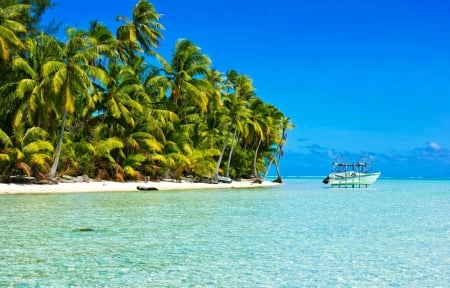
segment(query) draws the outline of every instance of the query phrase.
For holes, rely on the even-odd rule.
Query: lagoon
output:
[[[321,178],[288,178],[282,186],[263,188],[175,191],[83,193],[38,195],[0,195],[0,287],[59,287],[63,286],[88,287],[350,287],[450,287],[450,216],[450,180],[404,179],[381,179],[369,188],[329,188],[321,183]]]

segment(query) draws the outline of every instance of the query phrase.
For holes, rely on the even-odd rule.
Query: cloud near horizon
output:
[[[351,152],[347,151],[339,152],[334,149],[315,144],[303,146],[299,150],[297,146],[295,151],[286,146],[286,152],[281,165],[284,170],[289,172],[285,174],[300,176],[314,176],[327,174],[330,168],[331,163],[337,159],[353,162],[356,162],[362,156],[370,156],[373,160],[373,170],[381,171],[383,176],[390,177],[413,177],[417,176],[424,177],[450,177],[450,150],[441,146],[435,142],[430,142],[421,147],[415,147],[408,151],[400,152],[379,152],[367,151]]]
[[[428,143],[428,147],[429,147],[435,150],[440,150],[441,148],[439,144],[433,141]]]

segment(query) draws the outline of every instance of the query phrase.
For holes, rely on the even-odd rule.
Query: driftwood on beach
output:
[[[150,191],[154,191],[159,189],[155,187],[153,187],[137,186],[137,190]]]

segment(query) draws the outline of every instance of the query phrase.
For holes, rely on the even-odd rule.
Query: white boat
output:
[[[330,173],[323,181],[323,183],[332,185],[330,187],[343,187],[352,186],[357,187],[363,186],[367,187],[369,185],[374,183],[378,179],[381,174],[380,172],[372,173],[363,173],[351,171],[346,172],[336,173]]]
[[[322,182],[325,184],[329,184],[333,187],[366,187],[376,182],[381,174],[380,172],[370,173],[368,172],[369,166],[367,162],[358,161],[357,163],[349,163],[333,162],[332,167],[332,171]]]
[[[225,183],[232,183],[232,179],[230,177],[218,175],[217,178],[218,182]]]

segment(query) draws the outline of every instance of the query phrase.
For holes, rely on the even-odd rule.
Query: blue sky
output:
[[[354,162],[361,154],[374,157],[374,170],[380,170],[385,177],[450,177],[450,31],[450,0],[386,0],[370,1],[348,0],[304,0],[252,1],[240,0],[218,1],[194,0],[190,1],[150,0],[162,16],[161,21],[165,27],[164,36],[159,52],[169,59],[175,40],[185,37],[197,44],[213,60],[213,67],[223,72],[233,69],[252,78],[258,94],[265,101],[279,107],[297,126],[290,134],[281,165],[283,175],[324,175],[329,172],[330,164],[338,154]],[[87,29],[90,20],[100,20],[114,31],[118,24],[115,20],[116,15],[129,16],[136,1],[111,0],[105,1],[80,0],[76,1],[53,0],[58,5],[46,14],[47,19],[55,18],[70,26]]]

